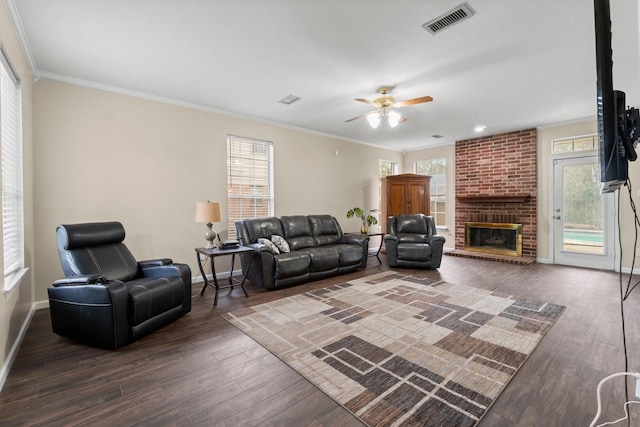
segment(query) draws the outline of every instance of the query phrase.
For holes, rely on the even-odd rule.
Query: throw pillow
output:
[[[279,254],[280,252],[278,248],[273,242],[268,239],[264,238],[260,238],[257,240],[259,244],[260,243],[264,244],[271,252],[275,254]]]
[[[290,252],[290,248],[288,242],[281,236],[277,235],[273,235],[272,237],[271,235],[271,241],[277,246],[281,253],[286,253]]]

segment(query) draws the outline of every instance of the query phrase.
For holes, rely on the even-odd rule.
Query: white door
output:
[[[554,160],[554,173],[553,186],[554,190],[552,224],[554,247],[554,263],[567,265],[614,270],[615,262],[615,199],[612,194],[601,194],[598,156],[585,156]]]

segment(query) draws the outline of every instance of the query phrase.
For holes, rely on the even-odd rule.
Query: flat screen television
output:
[[[596,47],[598,132],[599,136],[599,158],[601,181],[601,193],[613,192],[626,183],[628,178],[628,161],[635,161],[637,157],[634,147],[636,139],[636,125],[637,109],[625,110],[625,92],[613,90],[613,83],[612,72],[613,66],[611,42],[611,28],[609,0],[594,0],[595,35]]]

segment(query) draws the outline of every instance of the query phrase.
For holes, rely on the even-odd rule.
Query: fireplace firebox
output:
[[[467,222],[465,225],[465,241],[464,250],[468,251],[511,256],[522,257],[522,224],[493,223],[475,222]]]

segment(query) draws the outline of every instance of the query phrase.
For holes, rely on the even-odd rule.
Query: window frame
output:
[[[437,158],[425,159],[414,162],[413,169],[416,174],[431,176],[430,185],[430,205],[432,206],[430,214],[434,219],[437,229],[447,229],[446,222],[447,179],[447,162],[445,157],[439,157]],[[418,171],[419,163],[425,163],[429,162],[433,164],[440,161],[443,169],[442,173],[432,174],[422,173]],[[443,206],[444,210],[440,212],[432,208],[439,205]],[[439,214],[441,215],[444,223],[439,224],[437,219]],[[443,189],[445,193],[439,193],[435,191],[439,188]],[[440,177],[443,182],[437,182]]]
[[[249,217],[268,216],[274,216],[274,189],[273,142],[234,135],[227,135],[227,219],[228,235],[230,239],[236,239],[235,221]],[[231,167],[239,162],[245,163],[239,170]],[[244,214],[244,207],[250,207],[248,215]],[[248,169],[242,169],[249,165],[253,168],[247,173]],[[236,191],[237,188],[242,188],[247,191]]]
[[[21,283],[26,274],[24,255],[24,192],[23,183],[24,179],[22,119],[22,102],[21,81],[11,64],[4,50],[0,46],[0,90],[2,94],[0,98],[0,156],[2,164],[2,186],[3,264],[4,277],[3,288],[5,293],[10,291]]]

